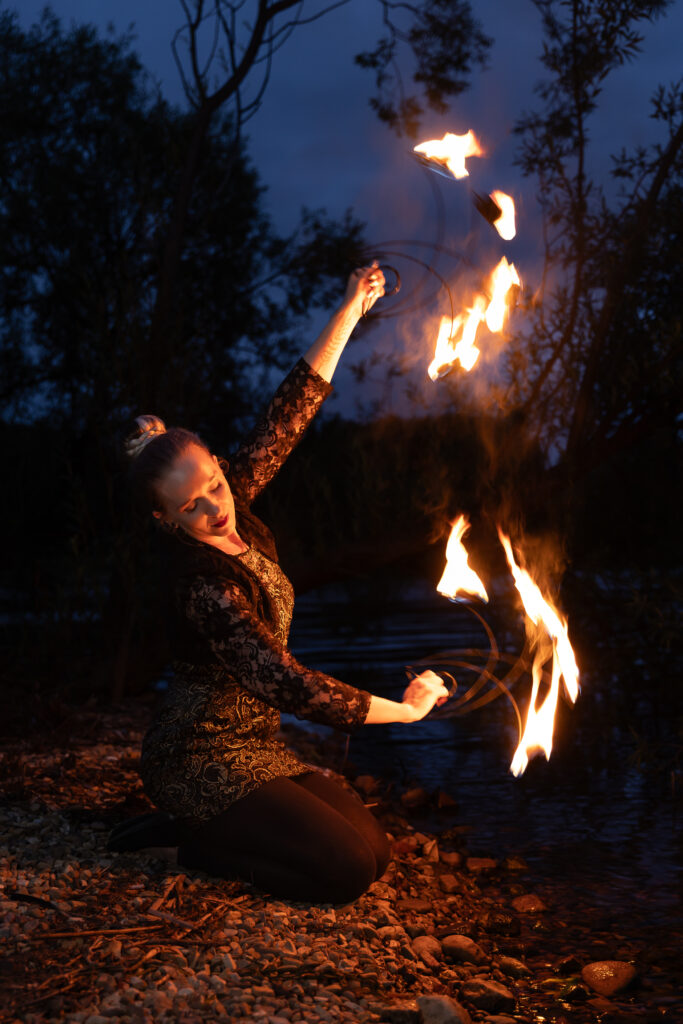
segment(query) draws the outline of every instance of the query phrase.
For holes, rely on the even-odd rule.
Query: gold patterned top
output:
[[[283,463],[331,388],[301,359],[277,392],[253,435],[232,460],[229,481],[235,497],[239,535],[251,545],[244,554],[231,556],[196,541],[177,538],[171,552],[172,637],[175,641],[174,676],[165,700],[143,742],[141,769],[145,790],[156,805],[190,824],[206,821],[255,788],[276,777],[296,775],[311,770],[276,738],[282,710],[350,732],[365,721],[371,695],[299,663],[287,648],[294,598],[293,588],[278,563],[270,532],[249,510],[249,505]]]

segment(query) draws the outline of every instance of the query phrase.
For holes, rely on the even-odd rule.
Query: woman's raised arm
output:
[[[329,383],[346,344],[358,321],[384,293],[384,274],[375,262],[372,266],[360,268],[352,273],[349,280],[343,302],[304,357],[309,366]]]

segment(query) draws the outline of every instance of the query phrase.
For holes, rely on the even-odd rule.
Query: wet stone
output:
[[[519,919],[514,915],[510,913],[502,911],[490,911],[481,917],[481,924],[485,931],[490,934],[509,936],[515,936],[520,934],[521,926]]]
[[[491,873],[497,869],[498,863],[495,859],[485,857],[481,858],[475,857],[468,857],[466,863],[467,868],[469,872],[475,875],[479,875]]]
[[[511,904],[514,910],[519,913],[541,913],[546,912],[548,908],[540,898],[534,894],[524,894],[513,899]]]
[[[501,956],[498,961],[498,967],[507,976],[516,978],[528,976],[532,973],[527,965],[518,959],[506,956]]]
[[[556,961],[553,968],[558,975],[572,975],[580,972],[582,965],[578,958],[573,954],[569,954]]]
[[[515,1009],[516,1002],[515,997],[511,991],[501,984],[495,981],[477,978],[470,980],[463,985],[462,994],[467,1001],[472,1003],[480,1009],[493,1012],[500,1011],[510,1011]]]
[[[524,872],[528,870],[528,865],[521,857],[509,856],[503,860],[502,865],[504,869],[510,872]]]
[[[592,990],[605,997],[611,996],[627,987],[636,977],[636,969],[632,963],[610,960],[608,961],[599,961],[586,965],[581,972],[581,976],[584,981]]]
[[[421,808],[425,806],[429,803],[430,799],[429,793],[421,787],[413,787],[402,794],[400,798],[404,807],[409,810],[413,810]]]

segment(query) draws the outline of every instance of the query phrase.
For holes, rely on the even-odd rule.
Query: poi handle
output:
[[[446,671],[443,670],[435,674],[447,677],[450,681],[450,685],[447,699],[450,699],[457,691],[458,685],[456,680],[453,675]],[[411,666],[406,666],[406,675],[410,680],[417,678],[420,674]]]
[[[384,273],[388,271],[394,275],[395,283],[392,289],[384,293],[377,301],[380,301],[381,298],[386,298],[397,294],[401,288],[401,278],[398,270],[391,265],[378,263],[377,269],[380,269]],[[364,318],[369,314],[365,311],[363,311],[362,316]]]

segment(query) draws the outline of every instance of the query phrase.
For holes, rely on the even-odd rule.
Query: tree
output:
[[[231,105],[234,137],[237,146],[244,123],[257,111],[269,79],[273,58],[299,27],[320,19],[353,0],[338,0],[310,13],[315,5],[301,0],[255,0],[245,8],[244,0],[180,0],[185,20],[174,39],[174,52],[188,102],[193,112],[193,126],[177,182],[172,209],[160,235],[164,239],[150,334],[151,353],[160,353],[175,325],[174,302],[190,204],[212,124],[222,106]],[[425,0],[414,4],[379,0],[387,33],[374,52],[358,55],[360,65],[375,70],[378,95],[371,102],[381,118],[398,131],[414,134],[425,105],[444,113],[447,99],[468,87],[467,75],[473,63],[483,64],[490,41],[482,32],[466,0]],[[397,47],[404,43],[417,63],[412,79],[425,98],[405,92],[396,59]],[[152,377],[143,383],[143,396],[153,396],[156,384]],[[215,82],[216,66],[221,70]]]
[[[633,441],[669,423],[673,427],[680,410],[681,328],[681,292],[676,280],[681,253],[683,146],[683,83],[658,90],[652,112],[663,127],[664,139],[649,150],[621,154],[614,160],[613,175],[625,185],[618,200],[608,200],[603,189],[587,176],[589,133],[606,76],[638,53],[643,39],[638,27],[664,14],[670,0],[615,2],[611,0],[535,1],[543,20],[545,39],[542,62],[551,75],[536,88],[544,107],[523,117],[515,128],[521,139],[519,163],[525,175],[536,175],[546,239],[543,296],[509,349],[510,397],[533,421],[549,447],[562,454],[563,475],[575,478]]]

